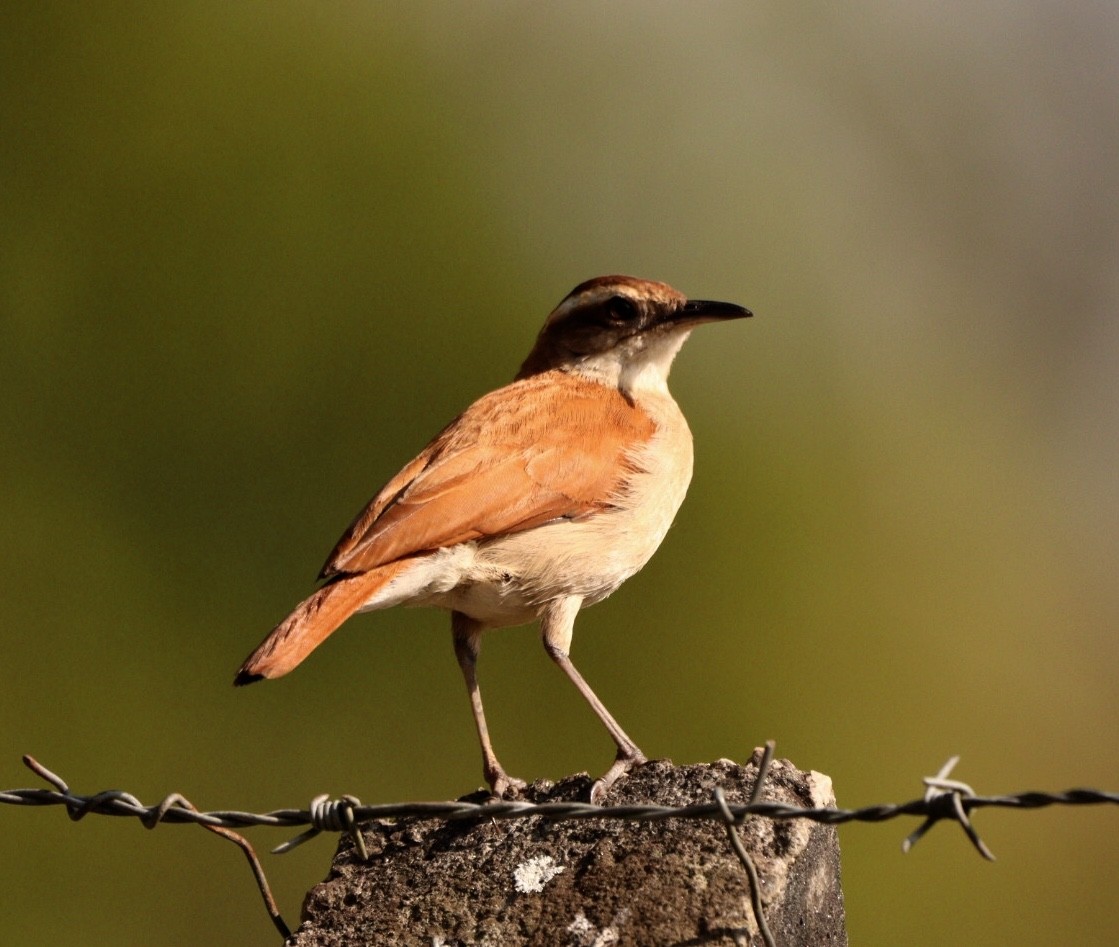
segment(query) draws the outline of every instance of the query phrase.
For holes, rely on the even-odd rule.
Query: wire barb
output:
[[[971,786],[966,783],[947,778],[960,759],[958,755],[949,758],[934,777],[925,777],[923,781],[926,787],[924,800],[929,806],[929,814],[923,823],[902,842],[902,850],[907,853],[939,820],[947,818],[960,824],[973,846],[986,860],[995,861],[995,856],[982,840],[971,823],[963,800],[978,798]]]
[[[731,810],[722,787],[718,785],[714,792],[714,798],[723,817],[729,840],[747,875],[751,908],[759,931],[767,947],[776,947],[776,943],[768,926],[761,889],[761,880],[754,861],[742,842],[737,829],[745,821],[746,813],[736,816]],[[753,806],[761,800],[762,792],[775,749],[775,741],[769,740],[766,744],[760,761],[756,778],[749,797],[749,805]]]
[[[170,811],[188,812],[198,817],[197,824],[238,846],[248,861],[266,910],[275,927],[285,941],[290,938],[291,932],[279,911],[262,866],[250,842],[232,829],[204,821],[207,814],[199,812],[191,802],[179,793],[171,793],[154,806],[144,807],[135,796],[123,791],[113,790],[104,791],[90,797],[73,796],[64,780],[29,755],[24,755],[21,760],[31,770],[55,788],[55,793],[46,793],[42,790],[17,790],[12,793],[28,793],[29,804],[43,805],[57,802],[65,805],[71,821],[78,821],[91,812],[102,814],[134,814],[145,828],[152,829],[166,818]],[[112,810],[118,803],[133,811],[125,813]],[[9,803],[8,793],[0,793],[0,801]]]
[[[363,862],[368,862],[368,854],[363,835],[354,817],[354,810],[361,807],[360,799],[352,795],[346,795],[336,800],[330,800],[329,794],[321,794],[312,799],[309,812],[311,828],[286,842],[272,849],[272,854],[283,854],[288,852],[325,831],[338,832],[346,831],[350,834]]]

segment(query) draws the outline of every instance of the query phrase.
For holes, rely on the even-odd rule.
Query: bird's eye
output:
[[[637,308],[634,302],[630,299],[624,296],[614,296],[608,301],[607,306],[611,318],[619,322],[629,322],[636,318],[637,314]]]

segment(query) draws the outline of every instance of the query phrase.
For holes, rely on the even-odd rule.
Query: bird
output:
[[[513,382],[479,398],[440,432],[357,515],[328,556],[318,578],[324,583],[273,629],[243,663],[233,682],[238,686],[289,673],[353,614],[401,605],[432,606],[450,611],[454,652],[464,678],[482,755],[484,777],[494,797],[516,796],[526,783],[507,774],[492,748],[476,673],[482,635],[487,630],[539,622],[544,648],[596,714],[616,746],[615,762],[592,786],[590,800],[599,802],[616,780],[647,760],[571,662],[570,651],[576,613],[606,598],[646,564],[663,540],[689,487],[693,466],[692,432],[666,384],[672,362],[695,326],[751,316],[750,310],[733,303],[689,299],[665,283],[610,274],[578,284],[549,315]]]

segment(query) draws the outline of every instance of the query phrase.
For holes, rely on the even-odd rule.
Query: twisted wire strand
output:
[[[674,807],[651,805],[602,806],[580,802],[531,802],[498,800],[485,802],[453,801],[424,801],[352,806],[353,821],[358,824],[380,819],[414,817],[450,820],[471,819],[514,819],[538,816],[550,819],[593,819],[635,821],[659,821],[667,819],[723,819],[721,808],[713,801]],[[315,826],[311,809],[284,808],[262,813],[233,810],[198,811],[174,804],[180,796],[173,793],[159,803],[146,807],[132,794],[115,789],[88,796],[74,794],[68,789],[21,788],[0,791],[0,804],[31,806],[64,806],[75,821],[90,813],[174,824],[191,823],[232,828],[267,826],[285,828]],[[802,808],[776,802],[728,803],[729,810],[737,820],[751,815],[780,820],[803,819],[827,825],[861,822],[877,823],[904,816],[947,817],[941,800],[953,794],[941,794],[931,799],[924,797],[901,803],[876,804],[854,809]],[[1119,804],[1119,793],[1086,788],[1075,788],[1057,792],[1030,791],[1006,795],[960,797],[964,813],[988,807],[1029,810],[1054,806]]]

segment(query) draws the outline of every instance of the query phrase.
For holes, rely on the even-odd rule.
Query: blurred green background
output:
[[[476,743],[444,615],[402,611],[358,617],[292,677],[237,692],[229,684],[239,661],[301,596],[349,518],[438,428],[478,395],[510,379],[549,309],[583,278],[623,271],[753,307],[755,320],[701,330],[679,358],[672,384],[697,437],[696,479],[676,526],[653,563],[608,602],[581,615],[573,651],[581,669],[646,752],[684,762],[745,757],[768,736],[798,765],[832,775],[841,806],[908,800],[951,753],[979,792],[1119,786],[1116,728],[1119,603],[1119,7],[1094,2],[932,3],[282,3],[6,4],[0,18],[0,515],[3,525],[0,787],[39,785],[18,760],[29,751],[83,792],[124,787],[149,802],[179,790],[204,809],[303,806],[317,792],[355,793],[368,803],[459,796],[481,782]],[[1119,814],[1109,809],[982,812],[976,822],[1000,861],[986,865],[949,826],[903,857],[898,846],[913,822],[843,828],[844,879],[852,944],[1115,944]],[[240,854],[206,832],[92,817],[75,827],[60,810],[1,809],[0,916],[10,945],[276,943]],[[527,628],[488,637],[480,670],[498,753],[512,773],[532,778],[607,767],[612,746]],[[265,863],[289,922],[333,854],[326,838]],[[290,834],[258,828],[249,835],[262,852]]]

